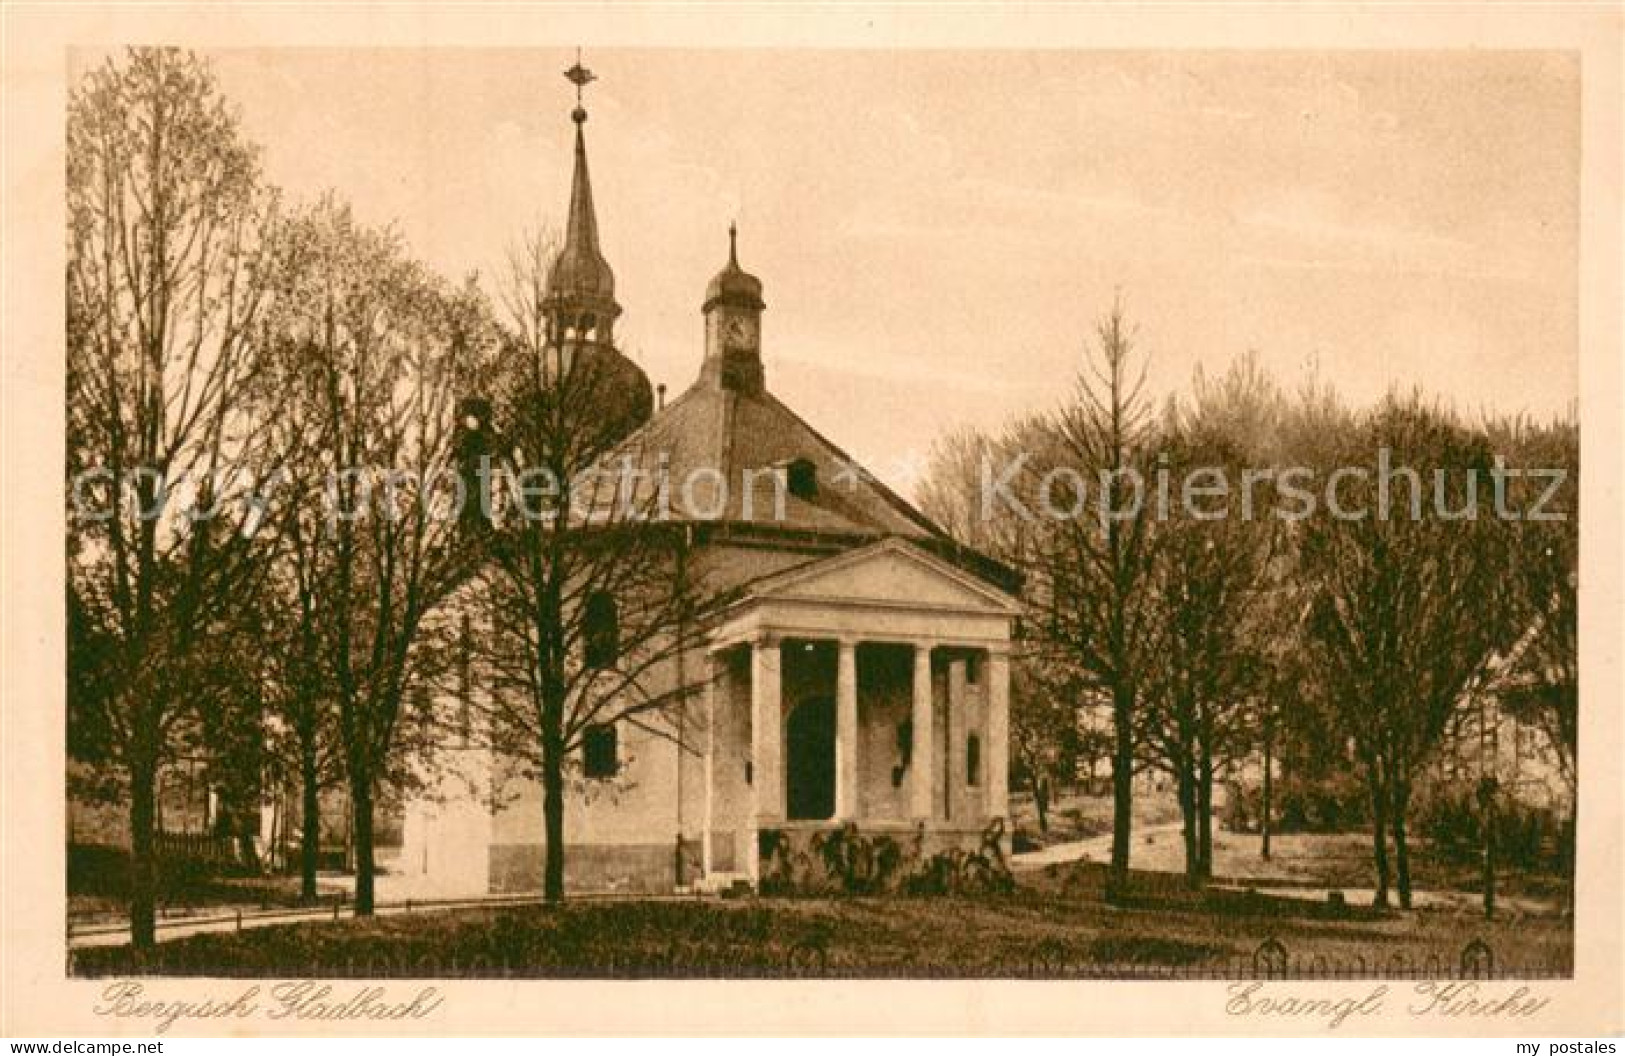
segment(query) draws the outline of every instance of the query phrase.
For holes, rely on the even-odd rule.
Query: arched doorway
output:
[[[790,713],[787,725],[788,766],[786,772],[786,802],[788,818],[792,820],[825,820],[833,817],[835,794],[835,712],[833,699],[826,697],[818,697],[805,700]]]

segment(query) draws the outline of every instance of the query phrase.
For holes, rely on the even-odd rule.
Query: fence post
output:
[[[236,931],[240,933],[242,931],[243,917],[241,908],[237,908],[235,912],[236,926]]]

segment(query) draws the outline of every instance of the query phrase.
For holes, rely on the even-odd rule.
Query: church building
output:
[[[1008,850],[1009,656],[1018,585],[1010,570],[958,543],[796,414],[773,391],[764,283],[742,267],[736,232],[730,228],[727,261],[696,298],[704,329],[691,386],[658,408],[642,371],[614,347],[613,325],[620,314],[613,271],[601,248],[588,168],[582,106],[577,98],[573,179],[565,241],[548,275],[544,303],[550,332],[624,378],[630,447],[659,455],[672,479],[771,480],[781,486],[773,502],[739,486],[671,507],[713,579],[728,585],[730,604],[704,622],[694,644],[666,660],[672,684],[695,688],[668,731],[625,720],[590,732],[573,763],[564,818],[568,892],[759,889],[771,855],[806,853],[818,837],[851,826],[868,836],[889,835],[915,855],[983,848],[991,838]],[[540,787],[489,746],[454,750],[456,776],[408,805],[398,873],[439,895],[541,890],[544,829]],[[854,389],[853,413],[862,415],[861,390]],[[577,65],[571,80],[591,78]]]

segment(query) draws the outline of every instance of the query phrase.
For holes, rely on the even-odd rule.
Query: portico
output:
[[[854,822],[862,831],[926,832],[938,844],[973,843],[993,818],[1007,818],[1009,637],[1016,606],[1008,596],[915,545],[894,538],[761,580],[711,635],[705,705],[705,789],[701,847],[703,872],[712,886],[739,878],[758,882],[763,832],[831,828]]]

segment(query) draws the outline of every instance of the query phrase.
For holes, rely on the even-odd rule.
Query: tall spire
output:
[[[575,152],[571,194],[564,243],[548,274],[547,289],[543,307],[554,321],[559,338],[571,333],[578,338],[609,343],[612,323],[621,311],[614,299],[614,275],[600,249],[583,129],[588,116],[583,104],[583,88],[597,78],[581,64],[578,50],[577,62],[563,74],[576,87],[576,105],[570,114],[575,127]]]
[[[565,250],[602,259],[600,248],[583,129],[587,113],[579,107],[571,114],[576,123],[574,165],[570,205],[568,215]]]

